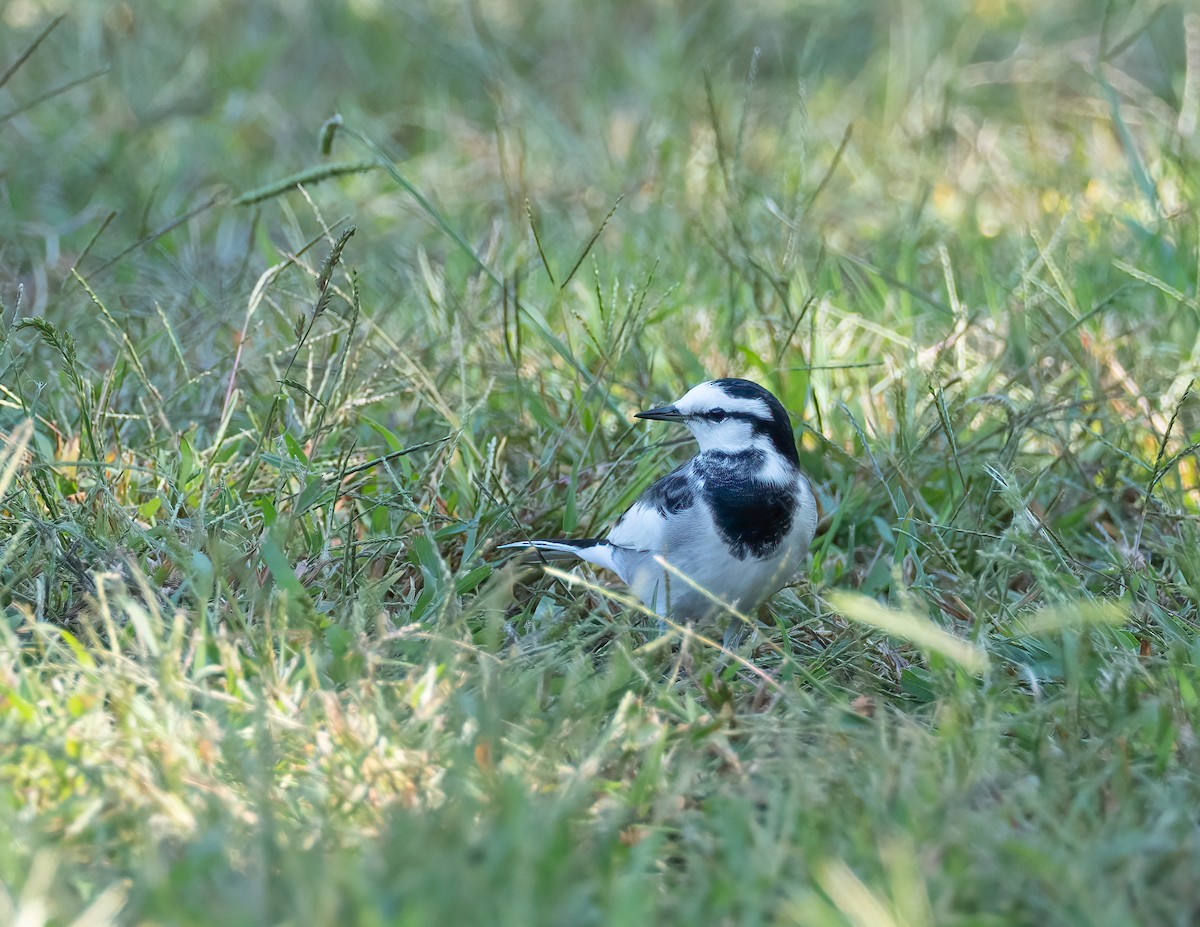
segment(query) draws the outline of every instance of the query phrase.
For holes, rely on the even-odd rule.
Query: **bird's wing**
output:
[[[661,555],[689,574],[695,572],[685,553],[712,529],[700,493],[700,486],[690,462],[656,482],[625,512],[614,526],[607,539],[617,572],[639,599],[654,611],[664,614],[680,605],[681,597],[687,594],[685,585],[671,593],[670,577],[655,558]]]
[[[686,464],[652,484],[619,519],[609,533],[607,540],[614,547],[653,554],[665,552],[673,540],[680,535],[680,530],[696,516],[697,490],[691,478],[690,464]]]

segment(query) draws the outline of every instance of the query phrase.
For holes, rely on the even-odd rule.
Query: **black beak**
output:
[[[679,422],[683,421],[685,417],[674,405],[670,405],[662,407],[635,413],[635,418],[666,421]]]

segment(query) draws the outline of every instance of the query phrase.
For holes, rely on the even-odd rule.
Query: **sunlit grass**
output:
[[[663,6],[298,4],[242,10],[208,1],[174,7],[134,4],[0,8],[0,581],[0,924],[191,924],[1185,924],[1196,920],[1198,526],[1196,124],[1199,20],[1182,5],[877,4]],[[750,376],[775,390],[789,410],[824,513],[807,578],[776,596],[737,648],[645,615],[601,574],[528,570],[497,555],[495,544],[539,533],[599,534],[688,444],[636,424],[630,414],[719,375]]]

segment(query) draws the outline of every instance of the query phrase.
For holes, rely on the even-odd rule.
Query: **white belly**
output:
[[[792,527],[770,557],[737,559],[720,539],[709,516],[693,521],[686,532],[669,539],[661,555],[673,569],[665,570],[655,561],[652,554],[641,553],[625,558],[620,573],[636,596],[652,610],[680,622],[692,622],[698,625],[714,623],[726,624],[734,609],[747,616],[767,598],[791,581],[806,559],[816,524],[816,506],[806,481],[802,486]]]

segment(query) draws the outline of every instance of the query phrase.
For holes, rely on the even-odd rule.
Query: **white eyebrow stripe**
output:
[[[689,391],[675,406],[682,412],[688,414],[707,411],[718,408],[731,412],[745,413],[768,421],[772,419],[771,411],[763,400],[756,398],[744,398],[730,396],[721,389],[709,383],[702,383]]]
[[[740,412],[750,414],[760,419],[771,420],[771,413],[765,402],[759,399],[748,399],[725,396],[717,405],[729,412]]]

